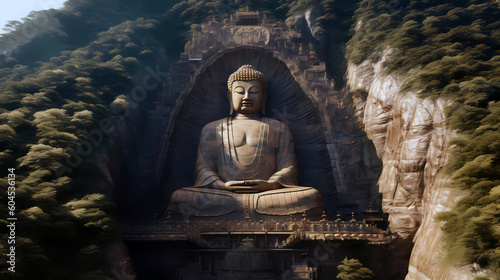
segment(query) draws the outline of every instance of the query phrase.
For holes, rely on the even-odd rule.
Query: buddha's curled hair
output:
[[[251,65],[243,65],[235,72],[230,75],[228,81],[228,90],[231,91],[232,89],[232,85],[234,81],[259,81],[261,84],[264,92],[267,93],[267,81],[263,73],[257,70]]]

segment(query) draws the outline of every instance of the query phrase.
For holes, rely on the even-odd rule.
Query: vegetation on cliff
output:
[[[408,77],[403,85],[403,90],[417,92],[421,97],[444,98],[453,102],[446,110],[448,129],[457,131],[461,137],[451,141],[451,157],[446,167],[453,181],[450,186],[471,191],[449,212],[437,214],[436,219],[446,222],[443,228],[449,260],[453,263],[465,264],[476,263],[500,274],[500,253],[499,249],[500,233],[499,221],[500,217],[500,117],[500,10],[498,1],[387,1],[365,0],[360,2],[355,18],[356,22],[352,38],[347,45],[347,58],[351,63],[359,64],[367,60],[375,62],[389,49],[392,53],[383,64],[388,73]]]
[[[135,84],[141,84],[133,79],[148,67],[155,69],[156,59],[164,56],[155,49],[161,49],[161,42],[156,40],[159,24],[157,20],[139,18],[132,20],[126,20],[100,33],[89,43],[69,51],[64,51],[44,61],[30,62],[21,49],[14,57],[0,56],[0,169],[4,171],[0,180],[0,223],[3,229],[7,228],[9,213],[7,209],[8,201],[15,201],[16,235],[15,252],[16,257],[15,274],[7,270],[7,255],[12,249],[4,242],[0,243],[1,278],[12,276],[17,279],[106,279],[110,276],[109,267],[105,254],[109,245],[119,240],[117,223],[112,215],[115,207],[110,195],[110,188],[103,183],[108,181],[102,168],[106,168],[106,156],[113,153],[113,137],[124,121],[128,121],[123,115],[133,107],[129,96]],[[7,192],[8,185],[7,168],[14,168],[16,187],[14,197]],[[41,47],[36,39],[26,45],[26,56],[31,57],[29,49]],[[18,33],[14,32],[2,37],[4,43]],[[65,12],[71,11],[74,7],[68,4]],[[77,32],[69,26],[65,26],[66,31]],[[61,47],[60,42],[53,42],[56,49]],[[23,64],[18,61],[29,61],[29,65]]]

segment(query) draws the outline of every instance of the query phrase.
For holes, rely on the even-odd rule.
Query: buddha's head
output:
[[[231,115],[235,112],[246,115],[252,114],[265,113],[265,104],[267,97],[267,82],[263,73],[257,70],[252,65],[242,65],[237,71],[230,75],[228,82],[228,96],[231,107]]]

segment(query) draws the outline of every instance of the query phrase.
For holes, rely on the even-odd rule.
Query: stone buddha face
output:
[[[234,111],[240,114],[248,115],[261,113],[264,102],[264,91],[261,82],[257,80],[252,81],[233,81],[231,91],[231,96],[230,96],[233,108]]]
[[[230,75],[228,81],[228,97],[231,104],[230,112],[231,116],[235,112],[244,115],[265,114],[265,104],[267,96],[267,82],[263,73],[257,70],[252,65],[243,65],[235,72]]]

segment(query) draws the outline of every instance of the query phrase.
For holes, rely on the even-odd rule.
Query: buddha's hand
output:
[[[276,181],[258,180],[245,180],[241,181],[229,181],[225,183],[222,189],[238,193],[251,193],[260,192],[277,189],[281,187],[280,183]]]

